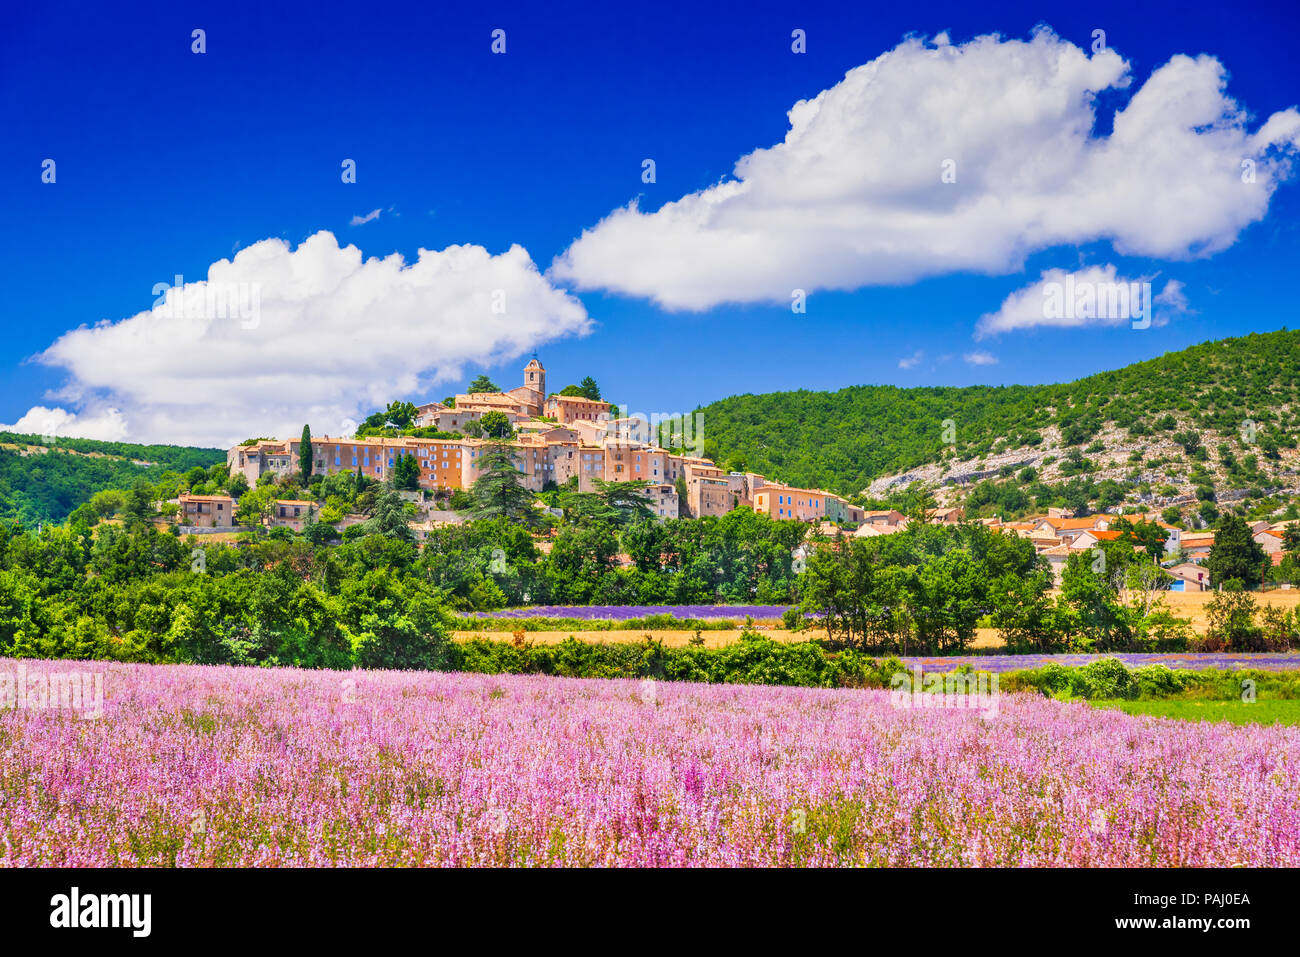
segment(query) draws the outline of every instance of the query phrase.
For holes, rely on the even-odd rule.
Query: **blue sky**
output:
[[[1111,119],[1172,56],[1210,54],[1226,71],[1226,94],[1244,111],[1243,136],[1300,101],[1293,14],[1176,4],[956,5],[674,4],[496,4],[462,13],[415,4],[372,9],[316,3],[232,12],[217,6],[152,4],[91,12],[55,3],[13,9],[0,39],[2,253],[9,310],[0,352],[0,422],[35,424],[31,408],[61,410],[44,430],[174,442],[235,440],[309,418],[319,433],[385,395],[421,400],[450,394],[482,370],[509,388],[536,347],[556,388],[593,374],[607,395],[641,411],[680,411],[734,393],[885,383],[907,386],[1059,382],[1218,337],[1294,326],[1291,291],[1300,244],[1290,128],[1258,155],[1267,187],[1245,212],[1186,166],[1222,167],[1226,146],[1215,140],[1158,176],[1143,168],[1173,163],[1155,135],[1088,172],[1104,221],[1092,222],[1068,165],[1055,177],[1038,128],[1016,147],[1036,178],[1022,229],[1001,190],[1021,160],[982,140],[980,82],[909,89],[902,69],[877,101],[818,136],[843,153],[754,174],[756,200],[731,215],[760,233],[750,254],[711,226],[692,230],[708,262],[660,268],[656,209],[729,179],[741,157],[783,142],[792,124],[786,113],[913,36],[945,38],[956,49],[987,33],[1025,42],[1040,23],[1087,54],[1097,28],[1125,64],[1128,87],[1100,92],[1088,141],[1109,136]],[[477,344],[473,319],[431,330],[423,341],[385,323],[395,292],[368,276],[372,305],[320,355],[310,344],[320,298],[307,300],[289,320],[218,342],[157,323],[54,343],[77,326],[121,323],[152,308],[155,283],[205,278],[211,265],[268,238],[296,247],[324,229],[370,258],[474,244],[495,258],[521,245],[543,276],[517,278],[529,317]],[[976,339],[977,323],[1049,270],[1101,266],[1150,281],[1175,305],[1146,330],[1118,324],[1018,328]],[[880,128],[931,115],[916,105],[937,90],[954,116],[930,137],[945,147],[966,120],[972,140],[957,167],[959,188],[999,170],[982,188],[997,199],[989,232],[915,185],[938,180],[937,153]],[[589,262],[552,268],[580,235],[635,199],[640,208],[626,233],[595,229]],[[808,287],[807,313],[792,314],[788,294],[735,303],[752,267],[754,290]],[[890,227],[910,248],[893,261],[875,225],[899,214]],[[1164,230],[1178,208],[1215,210]],[[507,54],[490,53],[492,29],[506,29]],[[836,181],[879,163],[869,184]],[[341,182],[342,159],[357,161],[357,182]],[[191,53],[192,29],[206,30],[206,53]],[[791,52],[793,29],[806,30],[807,53]],[[56,160],[56,183],[41,182],[43,159]],[[656,182],[642,182],[642,159],[654,158]],[[898,154],[856,148],[899,141]],[[898,195],[879,187],[897,167]],[[261,291],[266,304],[283,292],[272,284]],[[435,289],[421,309],[443,309]],[[843,94],[848,114],[866,101]]]

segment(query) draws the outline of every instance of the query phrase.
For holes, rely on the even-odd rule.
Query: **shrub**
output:
[[[1132,673],[1138,688],[1138,697],[1146,699],[1151,698],[1165,698],[1182,691],[1188,686],[1189,680],[1185,671],[1176,672],[1161,663],[1137,667]]]

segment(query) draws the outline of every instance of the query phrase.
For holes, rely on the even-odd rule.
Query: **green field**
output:
[[[1103,700],[1090,702],[1096,707],[1116,708],[1129,714],[1217,722],[1300,725],[1300,700],[1290,699],[1258,700],[1254,702],[1210,700],[1169,699],[1165,700]]]

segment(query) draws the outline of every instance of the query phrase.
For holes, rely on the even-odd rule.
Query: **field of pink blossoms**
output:
[[[57,710],[0,710],[0,865],[37,865],[1292,865],[1300,864],[1300,728],[1220,725],[1144,718],[1025,696],[1003,697],[995,718],[964,710],[897,710],[885,692],[384,672],[331,672],[27,662],[28,671],[100,670],[104,681],[104,715],[96,720]],[[0,659],[0,673],[13,673],[17,663]]]

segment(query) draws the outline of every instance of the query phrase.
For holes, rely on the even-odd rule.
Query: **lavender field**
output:
[[[1137,717],[1029,696],[1003,696],[995,712],[895,708],[888,692],[397,672],[317,672],[189,666],[111,665],[65,662],[24,662],[30,695],[22,707],[0,711],[0,864],[7,865],[960,865],[1300,865],[1300,728],[1240,726]],[[103,715],[40,706],[41,676],[81,669],[102,675]],[[18,662],[0,660],[0,674],[14,675]]]

